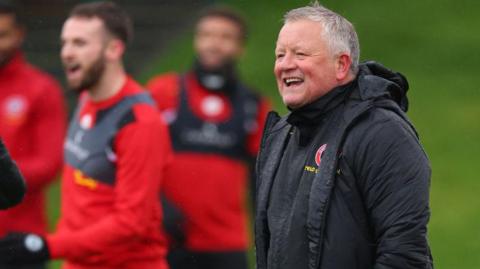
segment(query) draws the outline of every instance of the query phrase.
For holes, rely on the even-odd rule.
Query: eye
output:
[[[276,59],[280,59],[284,57],[284,54],[282,53],[277,53],[276,55]]]
[[[298,59],[304,59],[306,56],[307,58],[307,54],[303,52],[296,52],[295,54]]]
[[[75,45],[80,46],[84,46],[85,44],[85,42],[80,40],[80,41],[75,42]]]

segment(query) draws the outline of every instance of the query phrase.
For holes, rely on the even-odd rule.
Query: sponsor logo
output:
[[[214,146],[222,148],[227,148],[232,146],[236,143],[236,139],[237,139],[235,135],[231,133],[222,133],[218,131],[218,127],[214,124],[210,123],[205,123],[200,130],[196,129],[190,129],[185,131],[182,135],[182,139],[186,142],[192,144],[207,146]]]
[[[88,188],[92,190],[96,189],[98,185],[97,181],[95,179],[88,177],[85,176],[81,171],[76,169],[75,171],[74,169],[74,182],[78,185]]]
[[[321,163],[321,160],[322,156],[326,149],[327,145],[328,144],[323,144],[316,152],[314,158],[314,159],[316,166],[306,165],[304,168],[304,170],[308,172],[317,174],[319,172],[319,168]]]
[[[83,148],[74,141],[70,139],[66,139],[68,140],[65,143],[65,150],[74,155],[78,160],[83,161],[87,159],[90,155],[90,152],[87,150]],[[78,140],[80,136],[78,136],[77,138]]]
[[[319,171],[319,169],[315,167],[306,165],[304,168],[305,171],[317,174]]]

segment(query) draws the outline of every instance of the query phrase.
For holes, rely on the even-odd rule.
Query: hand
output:
[[[23,233],[9,233],[4,237],[0,239],[0,263],[13,264],[29,264],[42,262],[47,261],[50,257],[49,251],[45,239],[40,236],[35,234]]]

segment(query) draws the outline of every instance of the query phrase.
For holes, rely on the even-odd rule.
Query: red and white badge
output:
[[[90,129],[92,127],[93,123],[93,118],[91,114],[86,114],[82,116],[80,120],[80,126],[84,129]]]
[[[323,144],[317,151],[315,155],[315,164],[316,162],[317,166],[320,166],[321,162],[321,159],[324,152],[326,150],[327,144]]]
[[[224,104],[221,98],[217,96],[211,95],[206,97],[202,100],[201,107],[202,110],[205,115],[210,116],[216,116],[220,114],[224,108]]]
[[[27,114],[27,110],[28,105],[27,100],[24,96],[18,95],[12,95],[7,98],[4,102],[3,107],[4,114],[6,118],[7,122],[11,123],[12,124],[19,124],[23,122],[26,118]]]

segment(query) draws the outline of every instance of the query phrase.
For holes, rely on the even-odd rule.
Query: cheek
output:
[[[276,62],[275,62],[273,70],[273,72],[277,80],[279,79],[280,75],[280,69],[277,64]]]
[[[0,49],[5,50],[11,49],[14,45],[14,39],[10,37],[3,37],[5,38],[0,38]]]
[[[325,71],[322,67],[318,65],[306,64],[301,68],[305,78],[305,81],[309,88],[316,85],[321,84],[324,82],[325,74],[326,76]]]
[[[202,51],[204,49],[205,45],[204,38],[202,37],[196,37],[194,43],[194,49],[197,51]]]
[[[94,62],[98,59],[103,56],[105,56],[101,54],[105,52],[99,47],[97,48],[93,48],[82,50],[79,53],[80,59],[86,63],[90,63],[89,64]]]

